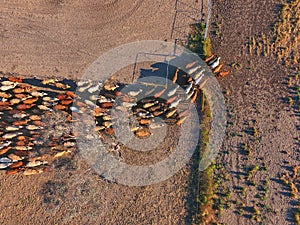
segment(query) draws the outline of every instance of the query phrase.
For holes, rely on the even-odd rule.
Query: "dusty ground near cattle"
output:
[[[250,55],[247,46],[249,37],[259,36],[261,32],[269,34],[278,18],[278,14],[284,1],[257,1],[223,0],[214,1],[212,22],[210,32],[215,53],[220,55],[228,68],[232,65],[233,74],[219,80],[224,90],[228,109],[228,123],[227,136],[217,160],[216,181],[221,183],[216,191],[215,199],[219,199],[215,207],[222,211],[219,221],[225,224],[295,224],[294,214],[299,206],[299,200],[292,197],[290,188],[281,180],[285,173],[292,174],[294,166],[299,166],[299,109],[295,103],[296,96],[294,87],[300,85],[294,74],[295,68],[283,66],[274,56]],[[1,8],[0,27],[1,31],[0,62],[0,70],[28,75],[68,77],[74,79],[79,78],[88,65],[104,52],[120,44],[136,40],[151,39],[161,40],[185,36],[178,31],[172,34],[174,18],[174,1],[151,1],[133,0],[129,1],[108,1],[96,4],[92,1],[39,1],[23,4],[16,1],[6,1]],[[8,224],[191,224],[195,217],[195,198],[197,174],[193,163],[168,180],[156,185],[144,187],[127,187],[107,182],[97,176],[78,155],[74,160],[51,172],[36,176],[25,177],[21,175],[7,176],[1,173],[0,193],[2,193],[0,218]],[[295,183],[299,190],[299,178]],[[292,105],[289,98],[295,101]]]
[[[125,43],[142,40],[164,40],[172,38],[179,38],[188,34],[188,25],[191,21],[190,16],[199,18],[200,13],[195,13],[195,9],[201,12],[201,2],[190,0],[178,4],[179,10],[191,10],[185,14],[179,13],[174,24],[175,8],[175,1],[170,0],[161,2],[157,0],[150,2],[142,0],[133,0],[129,1],[119,0],[97,1],[86,0],[82,1],[50,0],[46,1],[4,1],[0,9],[1,14],[0,23],[1,34],[0,38],[1,42],[0,50],[1,62],[0,71],[45,76],[60,76],[70,78],[79,78],[87,67],[90,64],[102,54],[111,49]],[[173,30],[173,24],[178,29]]]

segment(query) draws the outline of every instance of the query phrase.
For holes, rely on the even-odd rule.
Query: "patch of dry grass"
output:
[[[297,225],[300,225],[300,208],[298,208],[297,211],[294,212],[294,218]]]
[[[198,210],[198,216],[197,216],[199,224],[217,224],[215,216],[216,213],[213,207],[214,203],[213,197],[215,184],[214,183],[214,173],[215,165],[211,164],[206,170],[200,172],[199,183],[199,191],[197,201],[199,205]],[[191,25],[192,29],[187,47],[192,51],[198,54],[202,59],[206,59],[208,57],[212,55],[211,39],[208,38],[204,39],[205,25],[204,23],[199,23]],[[205,97],[205,94],[201,91],[201,95],[200,99],[202,115],[201,130],[200,158],[200,160],[202,156],[208,149],[209,135],[210,131],[211,115],[210,107]]]
[[[256,37],[249,37],[247,45],[249,54],[263,55],[264,56],[274,55],[286,65],[293,65],[299,68],[300,60],[300,43],[299,45],[300,37],[300,0],[293,0],[291,1],[287,1],[282,7],[279,17],[278,22],[274,26],[273,31],[271,35],[267,35],[263,33]]]
[[[206,169],[200,173],[200,184],[199,197],[198,197],[200,205],[199,210],[199,224],[211,224],[216,222],[214,217],[215,213],[213,207],[214,201],[213,203],[214,189],[214,173],[215,165],[212,164]],[[200,148],[200,157],[207,151],[209,139],[210,127],[211,117],[211,113],[210,108],[205,97],[203,97],[204,104],[203,107],[203,116],[201,126],[202,142]],[[205,95],[202,93],[203,96]]]

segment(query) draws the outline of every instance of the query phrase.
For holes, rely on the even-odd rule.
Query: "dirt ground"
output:
[[[231,75],[219,80],[224,90],[228,111],[228,127],[222,150],[215,162],[222,168],[217,173],[224,174],[223,189],[229,192],[229,204],[223,210],[219,219],[222,223],[230,225],[241,224],[260,224],[250,217],[259,210],[262,224],[275,224],[286,225],[295,224],[292,212],[299,202],[291,197],[289,189],[279,180],[282,174],[291,172],[293,167],[299,164],[299,110],[293,109],[287,102],[287,98],[293,95],[293,91],[287,84],[289,76],[294,72],[292,68],[286,68],[273,57],[265,57],[258,55],[249,55],[246,45],[248,37],[270,32],[272,26],[278,19],[279,6],[283,1],[268,0],[264,1],[218,0],[213,3],[212,22],[217,21],[222,17],[224,22],[219,37],[214,34],[215,28],[211,23],[211,34],[214,53],[220,55],[229,68],[230,63],[240,63],[242,68],[233,70]],[[180,12],[174,24],[175,2],[171,0],[163,1],[123,0],[97,1],[71,1],[57,0],[20,2],[3,0],[0,9],[0,70],[35,76],[57,76],[75,79],[79,78],[88,65],[103,53],[114,47],[127,42],[147,39],[166,40],[185,37],[188,18]],[[76,157],[62,167],[41,175],[26,177],[19,175],[10,176],[0,173],[0,191],[2,195],[0,202],[0,217],[3,224],[193,224],[196,207],[195,199],[197,175],[193,162],[168,180],[156,185],[144,187],[127,187],[105,181],[92,171],[80,157]],[[247,167],[259,166],[259,171],[254,175],[251,186],[247,177]],[[251,154],[246,156],[242,145],[250,146]],[[197,3],[193,0],[185,2],[200,8],[201,0]],[[263,187],[268,190],[266,197],[261,199]]]
[[[54,77],[79,79],[89,64],[106,51],[121,44],[141,40],[169,40],[174,41],[175,38],[185,38],[190,24],[194,20],[181,13],[174,21],[175,11],[175,2],[170,0],[166,1],[145,1],[141,0],[123,1],[118,0],[104,1],[50,1],[2,1],[0,8],[0,28],[1,32],[0,59],[0,71],[11,72],[26,76],[39,77]],[[27,177],[20,174],[8,176],[4,172],[0,174],[0,192],[5,193],[0,200],[0,212],[1,224],[174,224],[190,224],[195,220],[197,181],[198,174],[193,161],[170,179],[158,184],[144,187],[128,187],[106,181],[99,177],[80,156],[76,155],[74,159],[51,171],[40,175]],[[178,7],[182,9],[189,8],[188,3],[197,8],[193,12],[199,19],[201,8],[201,2],[187,1]]]
[[[214,51],[221,55],[226,63],[241,63],[242,69],[234,70],[232,76],[219,80],[226,93],[228,112],[228,122],[227,137],[223,145],[223,153],[219,155],[217,162],[227,162],[222,165],[225,171],[226,177],[225,187],[230,191],[231,206],[224,209],[220,221],[226,224],[256,224],[260,223],[250,218],[254,214],[254,210],[259,209],[263,224],[295,224],[293,213],[298,204],[296,199],[292,198],[289,190],[280,179],[283,173],[291,173],[293,166],[299,166],[299,112],[287,103],[287,98],[294,96],[292,88],[287,85],[290,76],[295,73],[295,69],[285,67],[272,56],[250,55],[247,49],[246,44],[249,37],[259,36],[261,32],[266,34],[270,33],[273,25],[278,19],[279,5],[283,1],[242,1],[237,0],[233,1],[217,1],[213,8],[214,21],[219,21],[221,16],[224,22],[220,37],[214,36],[213,41]],[[255,185],[249,185],[246,178],[247,174],[246,166],[257,166],[264,169],[259,170],[254,177]],[[248,145],[251,150],[250,156],[246,155],[243,149],[244,144]],[[259,197],[262,193],[262,187],[266,187],[267,195],[265,199]],[[253,136],[253,127],[257,133]]]
[[[157,0],[150,2],[142,0],[133,0],[127,1],[121,0],[93,1],[89,0],[79,1],[53,0],[41,1],[8,1],[4,0],[1,4],[0,13],[1,11],[0,23],[1,34],[0,38],[1,42],[0,50],[1,62],[0,70],[7,72],[14,72],[24,74],[55,76],[74,78],[80,77],[87,67],[90,64],[102,54],[111,49],[125,43],[142,40],[169,40],[186,36],[188,25],[191,20],[190,16],[199,18],[201,10],[201,0],[198,4],[194,0],[185,1],[185,3],[178,3],[179,10],[191,10],[185,14],[179,12],[174,24],[175,8],[175,1],[170,0],[164,1]]]

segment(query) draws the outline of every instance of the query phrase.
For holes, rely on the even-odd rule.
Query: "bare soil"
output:
[[[68,78],[78,80],[89,65],[99,56],[112,48],[125,43],[141,40],[172,40],[179,37],[185,37],[186,32],[179,32],[182,27],[187,30],[192,20],[184,15],[174,22],[175,8],[175,1],[145,1],[141,0],[123,1],[54,1],[4,1],[0,8],[1,15],[0,20],[1,39],[0,52],[0,71],[15,74],[40,78],[47,77]],[[109,182],[102,178],[89,167],[88,162],[84,161],[78,153],[72,160],[62,161],[50,172],[34,176],[24,176],[20,174],[8,176],[4,172],[0,172],[0,192],[3,193],[0,202],[0,216],[2,224],[190,224],[195,221],[196,211],[196,198],[198,174],[196,169],[194,160],[171,178],[161,183],[144,187],[129,187]],[[161,152],[168,154],[168,142],[161,146]],[[198,9],[201,2],[190,1],[185,3],[191,4]],[[58,126],[56,132],[61,132],[71,128]],[[172,32],[176,24],[180,28]],[[129,77],[124,79],[130,81]]]
[[[291,197],[289,188],[279,179],[283,173],[291,173],[294,166],[299,165],[299,110],[288,104],[287,98],[295,95],[295,90],[288,86],[288,77],[295,72],[293,68],[284,67],[276,58],[259,55],[249,55],[246,45],[248,37],[270,32],[278,17],[281,1],[220,0],[213,3],[212,21],[218,21],[222,16],[224,23],[219,37],[213,33],[216,28],[211,24],[211,34],[214,53],[220,55],[228,68],[230,63],[240,63],[242,68],[233,70],[231,75],[219,80],[224,90],[228,111],[228,127],[222,150],[216,161],[220,169],[215,172],[223,176],[218,193],[230,193],[220,217],[220,222],[231,225],[240,224],[275,224],[286,225],[295,224],[293,213],[300,201]],[[103,53],[114,47],[127,42],[148,39],[161,40],[186,37],[178,25],[187,18],[181,12],[174,27],[174,1],[145,1],[141,0],[121,1],[50,1],[4,1],[0,8],[0,39],[0,71],[36,76],[54,76],[78,79],[90,63]],[[196,210],[195,195],[197,188],[197,173],[193,162],[167,181],[147,187],[128,187],[105,181],[90,169],[86,162],[76,155],[74,160],[66,162],[61,168],[39,175],[26,177],[20,174],[10,176],[0,173],[0,210],[2,224],[189,224],[194,223]],[[251,179],[247,179],[249,168],[260,166],[258,170]],[[269,189],[265,199],[260,198],[263,186]],[[245,143],[250,146],[251,154],[247,155],[242,147]],[[259,222],[252,217],[258,209],[260,213]],[[188,1],[190,5],[201,4],[194,1]],[[185,21],[182,30],[187,29]],[[300,189],[298,180],[296,184]]]
[[[295,94],[292,87],[299,86],[299,82],[291,75],[298,71],[292,67],[286,67],[274,57],[270,56],[265,57],[261,55],[250,55],[246,46],[249,37],[258,37],[261,33],[270,34],[274,23],[278,21],[278,15],[282,1],[216,1],[213,8],[214,21],[219,21],[221,16],[224,22],[222,26],[220,38],[213,34],[213,42],[214,51],[221,55],[226,64],[240,63],[242,68],[233,71],[232,75],[219,80],[226,93],[228,112],[228,122],[227,137],[223,145],[223,153],[219,155],[217,162],[221,164],[226,178],[224,186],[230,193],[229,201],[231,205],[224,208],[220,221],[226,224],[259,224],[253,217],[257,208],[260,212],[262,224],[296,224],[293,215],[299,202],[291,196],[290,190],[279,178],[286,173],[291,174],[293,166],[299,166],[299,107],[296,111],[294,106],[288,104],[288,97],[294,98]],[[260,170],[253,176],[254,185],[249,184],[247,180],[248,171],[247,167],[259,166]],[[247,155],[243,147],[246,143],[252,154]],[[263,194],[262,187],[268,190],[265,199],[259,197]],[[288,81],[291,76],[294,83],[288,88]],[[212,25],[212,34],[215,28]]]

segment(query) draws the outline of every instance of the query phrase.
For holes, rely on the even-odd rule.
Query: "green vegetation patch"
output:
[[[206,27],[204,23],[202,22],[200,23],[192,24],[191,27],[192,30],[190,36],[187,47],[192,51],[198,54],[203,59],[207,58],[208,57],[212,54],[211,39],[209,38],[204,39],[204,35]]]

